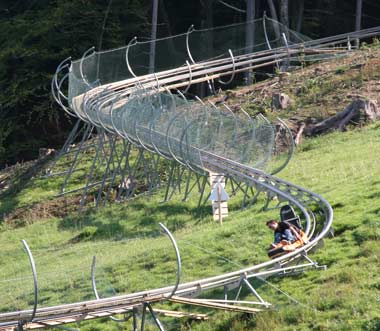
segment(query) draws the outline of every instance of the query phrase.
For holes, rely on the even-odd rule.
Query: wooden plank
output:
[[[174,296],[169,300],[169,301],[177,303],[187,304],[189,305],[200,306],[204,307],[224,310],[229,311],[241,312],[250,313],[256,313],[262,311],[262,309],[258,309],[254,308],[240,306],[234,305],[215,303],[215,302],[193,299]]]
[[[48,327],[52,327],[65,324],[77,322],[81,320],[86,320],[104,317],[123,313],[130,312],[132,308],[126,309],[120,309],[109,311],[92,313],[81,317],[79,316],[76,318],[72,317],[68,318],[61,318],[50,320],[35,322],[24,325],[24,329],[36,329]],[[185,312],[175,311],[160,309],[153,309],[156,313],[165,315],[165,316],[181,318],[186,317],[198,320],[207,320],[209,315],[205,314],[189,313]],[[0,331],[14,331],[14,327],[7,327],[5,328],[0,328]]]
[[[164,310],[162,309],[154,309],[155,312],[166,316],[173,317],[179,317],[177,318],[185,317],[189,317],[193,319],[202,320],[206,320],[208,319],[208,315],[206,314],[181,312],[179,311]]]

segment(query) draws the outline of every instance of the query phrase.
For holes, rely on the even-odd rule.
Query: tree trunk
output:
[[[267,0],[270,9],[271,17],[271,18],[277,22],[278,22],[278,18],[277,13],[275,6],[273,2],[273,0]],[[273,23],[273,27],[277,41],[280,37],[280,34],[279,27],[276,23]]]
[[[281,0],[280,3],[280,20],[283,25],[287,28],[289,28],[289,13],[288,0]]]
[[[202,9],[201,13],[202,17],[201,22],[201,29],[209,29],[213,27],[213,0],[201,0]],[[205,34],[205,39],[203,40],[204,48],[202,52],[207,58],[211,58],[213,53],[213,35],[212,31]],[[213,85],[212,86],[213,81],[207,81],[207,83],[202,83],[198,85],[198,94],[201,98],[207,95],[207,88],[209,89],[211,94],[213,93],[212,89]]]
[[[278,18],[275,6],[274,5],[273,0],[266,0],[268,1],[269,9],[270,7],[271,18],[277,21],[278,21]]]
[[[246,13],[246,39],[245,44],[247,53],[252,53],[253,51],[255,35],[255,27],[253,21],[255,17],[255,0],[247,0]],[[249,70],[245,75],[246,81],[246,85],[251,85],[253,81],[253,75],[252,70]]]
[[[149,73],[153,73],[155,70],[155,61],[156,45],[157,27],[158,4],[158,0],[153,0],[152,17],[151,41],[150,46],[149,67]]]
[[[172,36],[172,34],[170,22],[168,14],[166,8],[164,0],[159,0],[159,13],[161,17],[165,23],[166,24],[167,36]],[[168,47],[171,55],[169,55],[174,57],[179,55],[176,54],[177,52],[173,42],[172,38],[169,38],[168,41]]]
[[[300,0],[298,14],[297,20],[296,31],[299,32],[301,31],[303,18],[304,10],[304,0]]]
[[[165,22],[164,24],[166,27],[167,32],[167,36],[172,36],[171,26],[168,14],[166,9],[165,2],[164,0],[159,0],[159,5],[158,7],[160,16],[161,16],[163,21]]]
[[[361,26],[362,12],[362,0],[356,0],[356,16],[355,27],[355,31],[357,31],[361,30]],[[358,39],[356,39],[356,46],[359,47],[359,44],[360,40]]]

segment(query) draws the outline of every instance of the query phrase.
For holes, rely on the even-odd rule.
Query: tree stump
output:
[[[281,110],[285,109],[290,106],[292,102],[291,101],[290,97],[284,93],[273,93],[272,96],[272,109],[277,110]]]

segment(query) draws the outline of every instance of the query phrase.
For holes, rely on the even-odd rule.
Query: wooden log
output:
[[[315,125],[311,125],[305,129],[306,135],[313,135],[323,133],[333,129],[344,130],[347,124],[354,119],[361,120],[361,115],[364,115],[364,120],[372,121],[380,118],[380,110],[375,100],[356,99],[349,104],[343,111],[339,112],[335,115],[328,118]]]

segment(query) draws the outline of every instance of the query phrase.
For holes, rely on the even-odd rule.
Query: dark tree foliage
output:
[[[79,58],[89,47],[94,46],[98,49],[107,49],[124,45],[134,36],[150,38],[152,0],[1,0],[0,6],[0,168],[7,164],[36,157],[39,147],[60,147],[73,121],[65,115],[54,102],[50,94],[50,82],[58,64],[67,57]],[[246,0],[198,0],[194,1],[160,0],[158,15],[158,37],[185,32],[192,23],[197,28],[235,23],[245,21]],[[288,23],[290,27],[314,38],[355,30],[355,19],[357,0],[288,0]],[[380,24],[380,4],[373,0],[363,0],[361,28],[373,26]],[[270,16],[270,0],[254,0],[256,17],[261,17],[264,11]],[[282,1],[271,0],[279,18]],[[227,7],[226,3],[236,8]]]
[[[149,29],[146,18],[147,6],[143,1],[113,1],[106,24],[103,29],[106,5],[105,1],[85,0],[77,1],[73,0],[51,1],[53,0],[35,1],[2,1],[0,24],[0,101],[0,165],[33,158],[37,156],[39,147],[59,147],[67,133],[72,121],[62,112],[50,96],[50,82],[57,66],[62,60],[70,56],[77,58],[81,56],[85,50],[94,45],[99,46],[99,36],[103,34],[102,48],[117,47],[124,44],[134,36]]]

